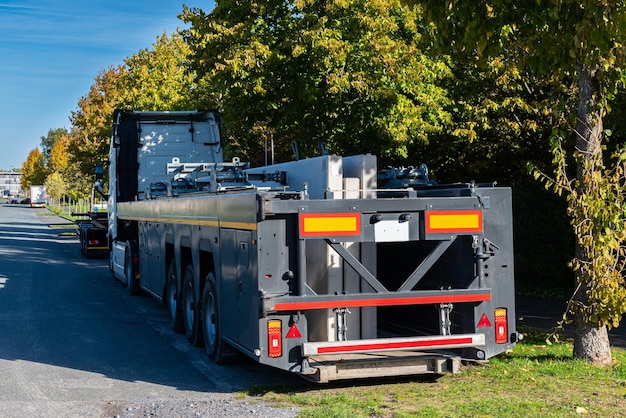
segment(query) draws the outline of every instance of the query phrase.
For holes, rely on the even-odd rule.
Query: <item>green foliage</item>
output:
[[[577,274],[578,291],[586,294],[574,297],[570,305],[572,311],[580,313],[587,322],[600,326],[617,327],[626,309],[626,288],[624,284],[623,273],[626,269],[626,221],[625,217],[626,201],[626,178],[624,169],[626,162],[626,147],[613,155],[614,166],[609,170],[603,165],[601,153],[583,155],[578,151],[575,156],[582,171],[576,179],[571,179],[568,172],[567,155],[562,146],[562,132],[555,130],[554,148],[556,175],[553,179],[536,170],[535,177],[545,179],[547,187],[551,187],[557,194],[566,194],[568,206],[567,211],[578,242],[578,252],[570,265]]]
[[[417,144],[409,149],[409,157],[401,162],[409,166],[423,161],[428,165],[432,178],[440,182],[476,181],[481,182],[495,181],[499,184],[513,186],[513,203],[516,288],[535,291],[540,287],[553,286],[572,286],[573,274],[567,265],[574,251],[574,239],[565,211],[565,200],[548,192],[529,175],[526,166],[529,162],[545,171],[551,171],[552,156],[549,139],[552,127],[566,123],[562,116],[563,109],[569,111],[575,105],[576,89],[570,88],[572,80],[560,80],[552,76],[541,77],[521,69],[503,56],[484,60],[459,52],[454,55],[452,76],[444,85],[453,103],[446,108],[452,116],[452,128],[430,136],[427,144]],[[569,100],[563,105],[565,97]]]
[[[426,53],[429,47],[419,9],[408,8],[399,1],[333,0],[328,2],[268,0],[249,3],[227,0],[216,2],[216,7],[209,15],[198,9],[185,8],[182,18],[192,26],[184,34],[193,51],[191,66],[198,74],[198,86],[194,93],[199,107],[217,107],[222,110],[225,134],[237,153],[253,161],[263,155],[265,141],[274,137],[279,160],[287,158],[290,142],[298,141],[302,156],[315,156],[320,144],[327,144],[331,152],[342,154],[369,152],[388,157],[406,157],[410,143],[427,141],[428,134],[440,131],[451,119],[444,107],[449,102],[445,90],[438,86],[439,81],[450,76],[447,59],[431,59]]]
[[[623,1],[617,0],[589,1],[571,0],[554,1],[544,0],[514,2],[514,8],[510,1],[481,0],[473,2],[423,0],[416,3],[424,4],[430,18],[438,23],[440,44],[446,47],[451,45],[458,50],[471,50],[483,56],[499,56],[503,49],[522,66],[543,73],[563,74],[574,73],[577,65],[582,64],[594,67],[599,64],[606,76],[615,74],[624,61],[624,47],[626,35],[626,7]]]
[[[458,181],[462,179],[473,179],[479,181],[497,180],[502,183],[516,186],[529,180],[526,171],[526,165],[529,160],[543,168],[550,165],[551,157],[549,142],[551,127],[563,124],[561,113],[563,97],[572,98],[572,89],[562,81],[552,77],[541,77],[522,71],[502,56],[484,61],[465,54],[459,54],[455,57],[453,69],[454,77],[450,78],[445,85],[452,102],[447,108],[452,117],[452,129],[431,135],[429,143],[415,145],[413,153],[425,158],[434,174],[443,173],[437,176],[438,181]]]
[[[58,200],[66,193],[66,189],[67,187],[62,175],[58,172],[53,172],[52,174],[48,175],[44,183],[47,193],[54,198]]]
[[[105,160],[108,153],[108,148],[113,112],[118,105],[118,98],[121,93],[121,86],[119,81],[125,71],[123,66],[109,68],[100,72],[95,79],[95,83],[91,87],[89,93],[81,98],[78,103],[78,109],[72,114],[70,119],[74,128],[68,145],[69,157],[69,165],[72,169],[68,175],[68,179],[79,198],[88,195],[91,189],[91,181],[87,181],[92,177],[95,166]]]
[[[189,110],[189,95],[193,88],[194,73],[187,71],[188,57],[190,50],[179,33],[175,32],[169,37],[165,34],[160,35],[150,49],[143,49],[124,60],[124,71],[120,72],[118,96],[114,98],[119,108],[149,111],[164,110]]]
[[[429,17],[438,24],[440,39],[444,47],[449,41],[456,50],[468,50],[482,57],[497,57],[504,54],[520,67],[539,74],[552,75],[562,80],[574,76],[578,79],[577,113],[566,111],[574,106],[566,102],[567,96],[560,98],[563,104],[562,123],[554,125],[555,129],[567,126],[570,131],[575,125],[576,165],[576,181],[574,185],[562,178],[565,173],[566,155],[572,155],[572,151],[562,151],[560,143],[555,148],[554,168],[557,178],[551,182],[558,192],[566,191],[569,200],[568,207],[576,236],[576,258],[572,264],[579,286],[575,296],[574,315],[593,327],[577,326],[575,353],[598,363],[610,363],[606,333],[594,332],[593,326],[617,325],[625,309],[621,254],[613,239],[620,239],[621,229],[611,231],[612,223],[617,221],[599,214],[610,205],[611,194],[618,196],[622,174],[616,171],[606,171],[602,164],[602,119],[608,109],[608,103],[625,79],[626,5],[619,0],[591,1],[564,0],[560,1],[539,0],[532,2],[516,2],[513,8],[508,1],[489,1],[467,2],[422,0]],[[607,267],[605,262],[615,261]]]
[[[54,129],[50,129],[45,137],[41,136],[41,146],[42,152],[47,161],[49,160],[52,150],[57,142],[59,141],[61,137],[66,136],[68,133],[67,129],[63,128],[58,128]]]
[[[110,67],[98,74],[89,92],[79,100],[78,109],[72,113],[71,120],[73,127],[68,146],[69,160],[67,176],[74,199],[90,194],[95,166],[105,161],[108,155],[113,113],[116,108],[139,110],[175,110],[189,108],[189,94],[192,89],[193,74],[186,71],[188,48],[179,34],[175,33],[170,37],[164,35],[160,36],[150,49],[143,50],[124,60],[124,65]]]

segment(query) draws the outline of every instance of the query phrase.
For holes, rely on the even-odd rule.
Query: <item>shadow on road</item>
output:
[[[167,314],[161,303],[148,296],[133,297],[127,294],[123,285],[113,279],[106,260],[86,260],[81,256],[77,238],[67,234],[72,228],[49,228],[48,223],[64,223],[59,217],[32,217],[33,209],[8,206],[12,210],[0,210],[0,375],[9,375],[2,368],[13,368],[26,363],[54,366],[49,378],[56,389],[84,389],[115,386],[118,381],[141,382],[183,390],[221,392],[228,393],[255,385],[288,384],[307,384],[292,374],[267,369],[251,361],[242,360],[240,364],[221,366],[210,363],[202,348],[192,348],[182,336],[171,331]]]

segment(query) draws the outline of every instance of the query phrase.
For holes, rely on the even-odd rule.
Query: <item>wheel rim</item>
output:
[[[215,303],[212,291],[210,292],[206,298],[204,306],[204,321],[205,329],[206,341],[212,348],[215,344],[217,331],[216,316]]]
[[[132,263],[132,259],[129,255],[126,258],[126,264],[125,268],[126,274],[127,285],[130,289],[132,282],[132,270],[133,272]]]
[[[185,285],[185,290],[183,294],[184,303],[183,308],[183,312],[185,319],[185,326],[187,331],[191,332],[193,328],[194,314],[193,305],[194,307],[193,292],[193,288],[187,281]]]
[[[170,275],[169,280],[168,299],[168,303],[170,316],[172,320],[176,319],[177,307],[177,302],[176,298],[177,292],[176,280],[174,276]]]

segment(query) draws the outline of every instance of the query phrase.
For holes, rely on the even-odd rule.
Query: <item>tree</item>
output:
[[[70,134],[66,132],[60,135],[50,150],[48,160],[48,166],[50,173],[47,177],[44,184],[49,195],[59,200],[68,192],[68,185],[66,179],[69,169],[68,147],[70,142]]]
[[[617,80],[624,81],[624,45],[626,41],[626,5],[620,1],[538,1],[534,2],[482,1],[467,3],[452,1],[441,2],[424,0],[418,3],[426,5],[431,16],[438,26],[440,43],[451,45],[458,50],[471,50],[484,57],[505,53],[510,62],[540,74],[552,74],[563,79],[574,74],[578,81],[575,87],[578,94],[575,115],[563,114],[564,121],[569,121],[575,147],[576,169],[573,187],[559,180],[569,179],[562,170],[568,170],[560,137],[555,135],[556,187],[569,193],[568,200],[573,222],[578,222],[589,204],[601,207],[616,204],[606,198],[613,186],[611,182],[595,182],[591,180],[605,177],[602,151],[605,140],[602,121],[607,109],[607,100],[614,92]],[[605,241],[616,242],[622,231],[612,234],[609,221],[604,217],[584,216],[584,222],[589,228],[574,227],[577,237],[577,248],[573,264],[578,285],[571,304],[575,325],[574,355],[599,364],[609,364],[611,359],[607,328],[619,322],[625,308],[620,299],[625,289],[621,273],[608,275],[606,269],[599,268],[597,253],[591,248],[597,231],[605,231]],[[620,267],[623,250],[618,250],[614,266]],[[607,187],[598,195],[594,187],[602,185]],[[566,96],[560,100],[565,104]]]
[[[31,150],[22,165],[21,176],[21,187],[25,190],[29,189],[31,185],[42,185],[44,182],[47,175],[44,156],[38,148]]]
[[[88,194],[91,189],[94,170],[96,165],[105,161],[108,155],[113,113],[116,108],[139,110],[175,110],[189,107],[189,95],[192,88],[193,74],[186,71],[188,49],[179,34],[175,33],[170,37],[163,35],[157,38],[157,42],[149,49],[142,50],[132,56],[125,59],[123,65],[109,67],[98,74],[88,93],[79,99],[77,111],[72,112],[70,119],[73,127],[68,146],[70,168],[68,178],[74,189],[81,190],[83,194]]]
[[[194,87],[194,74],[188,70],[188,56],[190,52],[190,48],[184,41],[180,33],[176,32],[169,37],[164,32],[152,45],[152,49],[143,49],[124,60],[124,69],[119,81],[120,87],[117,99],[120,106],[126,109],[141,110],[189,110],[190,94]]]
[[[58,201],[64,196],[67,190],[66,187],[66,183],[62,175],[58,172],[54,172],[48,175],[44,183],[47,193]]]
[[[266,0],[250,3],[231,0],[222,0],[209,15],[198,9],[185,8],[181,18],[192,25],[184,34],[192,49],[191,67],[198,77],[194,96],[200,107],[217,107],[221,110],[225,135],[238,153],[251,160],[258,160],[265,152],[264,143],[274,138],[279,158],[288,158],[291,143],[297,140],[301,156],[312,156],[325,151],[323,144],[333,153],[373,152],[387,159],[407,158],[410,143],[427,141],[428,134],[439,131],[451,118],[444,108],[448,101],[445,90],[438,86],[441,79],[451,76],[446,58],[431,58],[425,52],[430,46],[419,11],[411,10],[398,1],[345,0],[311,1]]]
[[[51,149],[49,153],[48,162],[48,166],[50,171],[63,173],[68,167],[69,162],[68,151],[68,147],[71,139],[70,134],[66,132],[60,136]]]
[[[70,153],[69,162],[73,169],[69,180],[75,184],[79,179],[91,176],[96,165],[105,159],[108,151],[108,144],[112,122],[112,114],[119,103],[120,87],[119,80],[124,72],[124,67],[118,66],[109,68],[100,72],[95,79],[95,83],[91,86],[88,94],[80,98],[78,104],[78,110],[72,112],[70,119],[73,127],[71,138],[68,147]],[[89,188],[82,192],[88,194]]]
[[[50,153],[59,139],[63,136],[68,134],[67,129],[63,128],[58,128],[54,129],[50,129],[45,137],[43,135],[41,138],[41,149],[44,156],[47,161],[50,157]]]

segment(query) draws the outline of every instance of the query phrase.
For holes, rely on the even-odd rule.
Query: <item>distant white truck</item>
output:
[[[40,207],[46,207],[46,191],[45,186],[41,185],[32,185],[30,188],[30,204],[31,208]]]

